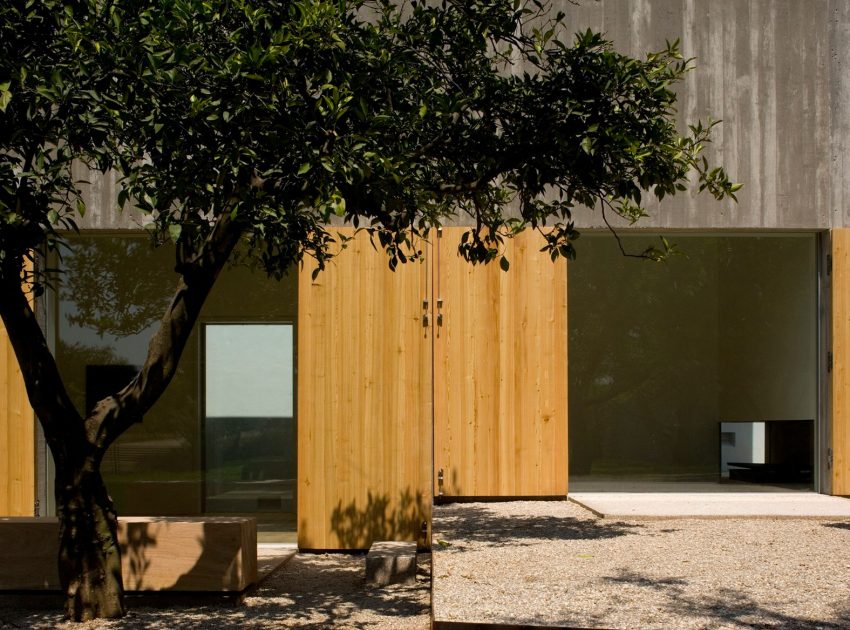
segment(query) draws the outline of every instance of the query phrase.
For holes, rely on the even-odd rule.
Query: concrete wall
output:
[[[726,167],[732,179],[745,183],[737,205],[729,202],[717,203],[709,196],[682,195],[651,209],[651,218],[639,224],[645,228],[793,228],[820,229],[845,225],[850,219],[848,180],[843,163],[850,119],[849,77],[844,67],[850,57],[850,4],[837,0],[614,0],[582,2],[580,7],[558,0],[576,30],[588,27],[605,32],[619,51],[634,55],[662,48],[667,40],[681,39],[683,55],[697,59],[697,67],[680,90],[679,122],[715,117],[724,121],[716,131],[712,155]],[[600,217],[582,215],[579,224],[601,226]]]
[[[146,216],[142,213],[128,208],[119,212],[117,205],[117,195],[119,190],[118,175],[113,172],[102,174],[95,172],[89,172],[85,165],[75,164],[72,172],[75,179],[79,184],[86,206],[86,215],[77,221],[80,229],[99,230],[142,229],[146,221]]]
[[[850,74],[845,67],[850,61],[850,2],[838,0],[582,0],[579,7],[568,0],[553,0],[553,10],[564,10],[572,33],[589,28],[604,31],[620,51],[635,55],[662,48],[667,40],[681,39],[684,55],[697,58],[698,68],[680,89],[680,123],[710,116],[724,120],[716,132],[712,153],[745,188],[739,194],[739,203],[717,203],[709,196],[681,195],[649,209],[652,216],[639,224],[641,228],[720,229],[821,229],[850,225],[850,182],[845,165],[845,149],[850,143]],[[110,209],[114,183],[111,178],[95,184],[88,195],[89,211],[81,227],[97,229],[125,228],[140,224],[129,212],[116,216]],[[579,227],[602,227],[600,215],[582,211],[578,217]]]

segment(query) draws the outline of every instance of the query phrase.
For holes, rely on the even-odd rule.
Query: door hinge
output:
[[[34,508],[33,513],[35,517],[39,517],[40,515],[40,503],[39,499],[36,498],[34,501]]]
[[[438,496],[443,496],[444,494],[443,485],[444,487],[444,472],[441,467],[438,472],[437,478],[438,484]]]
[[[831,374],[833,367],[833,356],[832,352],[828,352],[827,355],[827,372]]]
[[[827,456],[826,461],[828,470],[831,470],[833,465],[833,453],[831,448],[827,448]]]
[[[429,327],[429,301],[427,298],[423,300],[422,308],[423,310],[422,323],[423,327]]]
[[[443,305],[443,299],[438,297],[437,302],[437,311],[436,322],[437,326],[443,326],[443,315],[442,311]]]

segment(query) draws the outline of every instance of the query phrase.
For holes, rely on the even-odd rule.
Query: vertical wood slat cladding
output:
[[[313,281],[313,266],[305,264],[299,279],[298,363],[298,542],[301,549],[364,549],[374,540],[416,540],[425,545],[429,537],[422,538],[422,521],[430,523],[432,454],[431,373],[431,329],[423,324],[422,300],[427,296],[427,263],[410,263],[389,271],[386,254],[373,248],[366,234],[361,234]],[[341,233],[351,236],[353,231],[340,229]]]
[[[4,327],[0,321],[0,395],[3,399],[0,403],[0,516],[32,516],[34,512],[35,488],[35,416],[30,406],[18,362]]]
[[[833,455],[832,476],[832,495],[850,495],[850,228],[832,230],[832,325],[831,338],[833,358],[833,366],[831,374],[831,408],[832,412],[831,445]]]
[[[434,492],[440,492],[437,476],[441,468],[444,474],[442,492],[449,496],[563,496],[567,494],[567,299],[566,263],[561,259],[554,263],[541,251],[542,238],[530,230],[505,243],[511,270],[504,272],[495,264],[472,266],[456,254],[464,228],[445,228],[440,240],[434,287],[437,299],[443,298],[443,325],[435,328],[434,393]]]

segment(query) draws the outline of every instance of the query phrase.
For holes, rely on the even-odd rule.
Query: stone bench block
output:
[[[127,591],[185,591],[240,592],[257,580],[256,519],[243,517],[124,517],[119,519],[118,539],[121,549],[124,586]],[[0,519],[0,590],[59,590],[57,563],[58,551],[58,518],[5,517]]]
[[[416,542],[374,542],[371,546],[366,558],[366,579],[369,583],[380,586],[396,583],[408,584],[415,582],[416,574]]]

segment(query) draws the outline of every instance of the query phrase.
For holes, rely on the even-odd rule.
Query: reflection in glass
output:
[[[295,512],[296,445],[293,412],[293,378],[294,352],[293,325],[223,325],[206,325],[205,332],[205,472],[205,509],[209,512]]]
[[[295,411],[293,407],[294,325],[297,312],[297,280],[295,274],[278,281],[268,279],[264,273],[244,267],[232,267],[221,274],[200,315],[200,321],[187,344],[175,378],[156,405],[109,449],[101,468],[120,515],[195,515],[204,513],[204,436],[200,331],[205,322],[235,321],[253,324],[288,322],[286,326],[256,327],[284,331],[288,341],[275,337],[281,352],[271,367],[291,380],[268,400],[279,409],[273,416],[287,419],[281,424],[240,429],[239,439],[244,446],[253,440],[260,449],[256,456],[295,462]],[[145,235],[123,236],[79,236],[70,238],[71,250],[63,253],[60,265],[67,272],[60,276],[56,314],[56,358],[72,399],[82,414],[97,400],[123,387],[144,362],[148,342],[176,288],[173,248],[153,249]],[[291,540],[291,533],[280,538],[281,531],[295,531],[294,503],[281,500],[277,511],[258,513],[261,539]],[[295,478],[289,471],[293,463],[268,474],[280,479]],[[223,430],[222,445],[233,438],[234,425]],[[244,416],[248,419],[258,410],[249,406]],[[214,390],[228,395],[227,387],[217,386]],[[238,417],[239,409],[229,408],[227,413]],[[250,514],[259,504],[244,510]],[[271,452],[281,444],[281,452]],[[286,398],[288,406],[278,404]]]
[[[811,484],[813,474],[814,424],[812,420],[774,420],[763,422],[720,422],[721,457],[720,466],[721,478],[743,482],[781,484]]]
[[[720,477],[721,422],[811,420],[817,416],[816,319],[816,243],[814,235],[726,236],[667,236],[684,254],[659,264],[622,257],[613,236],[584,234],[576,261],[569,266],[569,453],[571,490],[626,488],[670,482],[716,483]],[[623,236],[626,249],[641,252],[647,245],[648,236]]]

